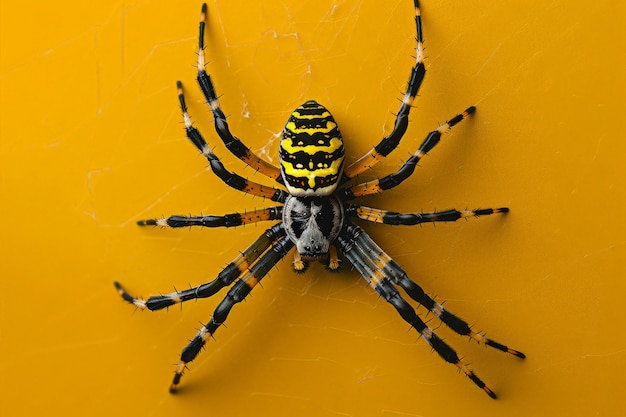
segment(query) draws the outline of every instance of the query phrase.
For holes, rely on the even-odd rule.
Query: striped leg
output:
[[[287,196],[285,191],[253,182],[227,170],[221,161],[211,150],[199,131],[193,125],[189,115],[185,100],[182,83],[177,81],[178,96],[183,116],[187,136],[190,140],[200,151],[207,159],[213,172],[226,184],[231,187],[246,193],[270,199],[273,201],[284,202]]]
[[[282,206],[266,208],[243,213],[233,213],[222,216],[215,216],[211,215],[203,216],[184,216],[174,215],[167,218],[140,220],[136,223],[141,226],[155,226],[175,228],[196,226],[207,227],[232,227],[264,221],[279,220],[282,218]]]
[[[402,318],[419,332],[421,337],[434,349],[437,354],[447,362],[454,365],[470,379],[473,383],[484,391],[492,398],[496,398],[495,393],[465,364],[461,360],[455,350],[445,342],[430,328],[424,322],[410,305],[400,294],[386,275],[384,270],[377,265],[376,261],[368,251],[359,244],[359,235],[364,233],[359,227],[352,225],[346,225],[343,229],[338,238],[339,243],[346,257],[355,268],[367,281],[373,289],[396,309]]]
[[[414,300],[426,308],[450,328],[457,333],[464,336],[468,336],[472,339],[478,342],[515,356],[519,358],[525,358],[524,354],[486,337],[485,335],[472,330],[467,322],[453,314],[442,306],[442,304],[435,302],[417,283],[410,279],[404,270],[365,233],[357,230],[353,232],[355,243],[368,258],[374,266],[378,269],[394,283],[404,289],[407,294]]]
[[[429,222],[445,222],[456,221],[462,218],[466,219],[499,213],[506,213],[510,210],[505,207],[468,210],[459,211],[455,209],[425,213],[402,213],[394,212],[362,206],[352,205],[347,208],[347,214],[370,222],[397,225],[414,225]]]
[[[475,111],[475,107],[471,106],[462,113],[458,114],[436,129],[430,132],[424,140],[417,151],[404,163],[398,171],[382,178],[365,183],[355,185],[344,189],[343,192],[344,198],[348,200],[353,198],[382,192],[397,186],[409,177],[414,171],[421,158],[439,143],[441,135],[466,118]]]
[[[214,117],[214,125],[217,133],[229,151],[249,166],[270,178],[282,183],[281,170],[254,154],[250,149],[231,133],[225,115],[220,106],[211,78],[207,73],[205,69],[205,59],[204,32],[206,23],[207,7],[206,2],[202,7],[200,22],[198,45],[198,69],[197,80]]]
[[[238,279],[214,311],[213,315],[207,324],[203,326],[197,334],[183,350],[170,389],[171,394],[175,392],[188,363],[194,360],[197,355],[205,345],[207,341],[224,322],[233,306],[243,300],[264,277],[275,264],[286,255],[289,250],[295,245],[286,237],[274,244],[271,249],[267,252]]]
[[[425,75],[422,28],[419,4],[419,0],[414,0],[416,29],[417,35],[416,58],[416,63],[412,70],[409,80],[407,89],[400,108],[397,114],[392,132],[387,136],[382,139],[380,143],[354,163],[344,169],[343,178],[346,181],[366,171],[378,163],[397,147],[407,129],[409,121],[408,117],[414,100],[417,94]]]
[[[221,271],[214,280],[183,291],[176,291],[172,293],[163,295],[152,296],[145,300],[136,298],[128,293],[118,282],[113,282],[116,288],[123,299],[140,309],[147,309],[151,311],[159,310],[180,303],[194,299],[210,297],[223,288],[230,285],[260,257],[273,243],[285,236],[285,231],[281,223],[280,223],[268,229],[260,236]]]

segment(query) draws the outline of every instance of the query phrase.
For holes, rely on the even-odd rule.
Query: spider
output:
[[[372,181],[350,185],[349,181],[378,163],[397,147],[408,127],[410,110],[425,75],[422,26],[418,0],[414,0],[417,37],[416,58],[392,131],[367,153],[355,162],[344,167],[344,143],[335,120],[324,106],[313,100],[307,101],[293,111],[284,128],[279,146],[279,168],[257,156],[231,132],[211,79],[205,68],[204,35],[208,5],[202,4],[198,44],[198,83],[213,116],[215,130],[228,150],[246,164],[276,182],[278,187],[261,185],[227,170],[192,123],[185,100],[182,83],[177,80],[177,91],[187,137],[208,161],[211,169],[225,184],[237,190],[274,201],[280,205],[242,213],[233,213],[220,216],[171,216],[167,218],[140,220],[138,225],[175,228],[195,226],[206,227],[232,227],[264,221],[280,221],[263,233],[210,281],[186,290],[150,297],[146,300],[133,297],[117,282],[113,283],[122,298],[140,309],[158,310],[193,299],[210,297],[225,287],[231,286],[210,319],[183,350],[169,391],[175,393],[188,364],[194,360],[207,341],[225,321],[233,306],[242,301],[273,267],[295,247],[295,254],[292,266],[295,272],[303,272],[311,262],[318,261],[331,271],[340,270],[340,252],[379,295],[394,307],[403,319],[410,324],[441,358],[454,365],[476,385],[492,398],[497,396],[423,320],[401,294],[399,288],[455,332],[485,345],[521,358],[526,356],[471,329],[468,323],[445,308],[431,297],[360,227],[352,222],[353,217],[369,222],[396,225],[415,225],[427,222],[448,222],[466,218],[508,212],[508,208],[489,208],[459,211],[455,209],[417,213],[402,213],[382,210],[352,203],[355,198],[383,192],[399,185],[409,177],[422,157],[438,144],[442,134],[475,112],[473,105],[429,133],[414,154],[394,173]]]

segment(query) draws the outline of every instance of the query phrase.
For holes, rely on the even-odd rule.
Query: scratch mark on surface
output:
[[[87,174],[87,188],[90,194],[93,192],[93,180],[95,175],[106,172],[110,172],[112,168],[108,167],[104,167],[106,168],[101,168],[88,171]]]
[[[423,417],[423,415],[419,414],[417,414],[392,410],[383,409],[381,412],[383,414],[390,414],[406,416],[419,417]]]
[[[504,42],[500,42],[494,49],[490,55],[486,58],[484,62],[475,74],[476,75],[480,74],[484,68],[485,68],[500,49]]]
[[[249,395],[254,396],[260,396],[271,397],[289,399],[293,399],[301,401],[309,401],[310,399],[311,398],[301,396],[289,395],[280,393],[266,392],[253,392]]]
[[[170,189],[164,192],[150,204],[140,211],[136,213],[129,218],[120,223],[120,226],[123,227],[130,223],[134,223],[138,218],[147,217],[154,217],[153,209],[160,203],[166,199],[176,190],[181,186],[204,174],[207,170],[201,170],[183,181],[170,187]]]

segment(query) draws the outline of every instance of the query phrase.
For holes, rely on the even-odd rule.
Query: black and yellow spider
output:
[[[325,107],[313,100],[307,101],[293,112],[284,128],[279,149],[280,169],[260,158],[231,133],[210,77],[205,70],[204,39],[207,6],[203,3],[199,31],[197,80],[212,112],[217,133],[229,151],[249,166],[283,186],[286,190],[252,182],[227,170],[192,123],[188,114],[181,82],[176,83],[187,136],[207,159],[213,172],[227,185],[243,192],[270,199],[282,205],[241,213],[234,213],[221,216],[172,216],[166,219],[141,220],[137,224],[176,228],[193,226],[212,227],[230,227],[265,221],[280,221],[269,228],[220,272],[214,280],[186,290],[150,297],[146,300],[138,299],[128,294],[118,282],[114,283],[122,298],[141,309],[158,310],[193,299],[210,297],[226,286],[231,287],[206,324],[183,350],[169,392],[175,392],[188,363],[195,359],[207,341],[224,322],[233,306],[242,301],[278,261],[296,247],[293,268],[296,272],[303,272],[311,261],[319,261],[332,271],[340,269],[340,252],[383,299],[391,304],[397,311],[445,361],[453,364],[493,399],[495,394],[419,316],[396,288],[401,288],[412,299],[423,306],[454,331],[486,345],[521,358],[526,356],[473,330],[466,322],[450,312],[432,298],[358,226],[350,220],[355,217],[370,222],[397,225],[414,225],[426,222],[448,222],[464,218],[508,212],[507,208],[493,208],[458,211],[454,209],[427,213],[400,213],[381,210],[351,203],[355,198],[382,192],[397,186],[411,175],[420,159],[438,143],[442,134],[474,112],[476,107],[471,107],[428,134],[417,151],[396,172],[379,179],[350,186],[347,182],[374,166],[396,148],[407,129],[411,107],[425,75],[422,28],[418,0],[414,0],[417,36],[416,59],[392,132],[370,151],[345,169],[343,140],[333,117]]]

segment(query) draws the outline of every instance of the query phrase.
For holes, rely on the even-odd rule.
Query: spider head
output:
[[[340,200],[335,197],[297,197],[291,196],[286,199],[283,211],[283,222],[288,236],[295,244],[297,250],[304,261],[322,260],[328,255],[331,243],[335,240],[341,228],[344,218],[344,211]]]
[[[279,151],[281,172],[286,188],[291,195],[302,197],[309,196],[328,196],[334,192],[343,171],[344,151],[343,141],[334,118],[326,108],[315,101],[311,100],[301,105],[292,113],[285,126],[280,144]]]

